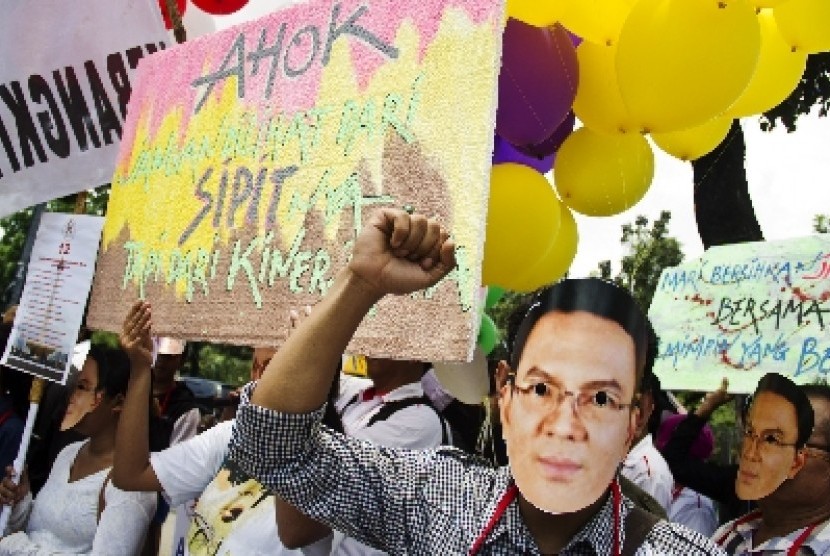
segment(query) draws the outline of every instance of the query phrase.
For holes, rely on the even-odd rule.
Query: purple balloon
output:
[[[552,169],[555,155],[553,154],[540,158],[526,154],[515,147],[506,140],[496,135],[495,138],[495,144],[492,161],[494,165],[504,163],[518,163],[533,168],[544,175]]]
[[[571,111],[565,118],[565,119],[548,138],[540,143],[533,145],[516,146],[515,148],[523,153],[538,159],[553,155],[573,130],[575,123],[575,115]]]
[[[498,107],[496,122],[496,132],[503,138],[515,145],[531,145],[540,143],[549,138],[570,111],[575,97],[578,81],[578,62],[570,34],[559,24],[549,27],[540,28],[509,18],[503,36],[502,68],[499,76]]]

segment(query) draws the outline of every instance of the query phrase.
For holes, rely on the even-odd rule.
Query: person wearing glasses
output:
[[[741,498],[757,498],[758,509],[721,527],[712,537],[731,555],[761,554],[802,555],[830,555],[830,439],[830,387],[814,385],[798,387],[788,379],[776,374],[767,374],[760,381],[748,414],[735,489]]]
[[[244,390],[230,455],[240,466],[310,516],[390,554],[690,554],[723,554],[711,541],[683,527],[643,516],[618,490],[616,474],[633,438],[637,415],[633,408],[635,389],[644,367],[648,324],[645,316],[627,292],[597,279],[566,280],[545,291],[529,311],[518,332],[510,364],[500,365],[500,411],[510,464],[497,469],[450,446],[420,451],[381,447],[331,432],[319,425],[325,406],[325,386],[333,377],[331,370],[369,309],[387,294],[403,295],[432,286],[448,274],[455,265],[454,243],[435,220],[393,209],[380,209],[370,216],[354,244],[352,257],[327,293],[276,354],[259,384]]]

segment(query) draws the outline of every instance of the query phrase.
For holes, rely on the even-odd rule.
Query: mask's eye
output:
[[[537,396],[542,397],[548,397],[551,393],[551,388],[547,384],[543,382],[539,382],[532,386],[532,390]]]
[[[771,434],[765,434],[762,439],[764,443],[769,445],[776,446],[782,444],[782,440],[775,435]]]
[[[593,404],[598,407],[604,407],[613,402],[607,392],[602,390],[599,390],[593,394],[592,401]]]

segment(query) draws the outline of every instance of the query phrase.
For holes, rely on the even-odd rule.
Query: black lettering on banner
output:
[[[77,142],[81,151],[88,151],[87,133],[92,144],[96,149],[102,145],[91,116],[84,96],[76,76],[74,68],[68,66],[64,68],[66,84],[59,70],[54,70],[53,75],[57,89]]]
[[[7,152],[13,152],[6,128],[2,118],[0,118],[0,143],[2,143],[4,148]],[[3,176],[2,168],[0,168],[0,178],[4,177]]]
[[[0,118],[0,142],[13,173],[48,161],[49,155],[46,148],[60,158],[67,158],[72,152],[72,135],[81,152],[115,143],[121,138],[123,121],[126,115],[131,89],[129,70],[135,69],[144,54],[141,46],[126,50],[126,54],[118,52],[105,56],[106,73],[103,80],[95,61],[89,59],[83,63],[83,69],[71,66],[50,70],[48,74],[32,74],[23,80],[0,83],[0,105],[7,109]],[[165,48],[165,42],[145,44],[143,48],[151,54]],[[94,116],[90,110],[90,101],[94,106]],[[78,74],[81,70],[84,76],[79,81]],[[83,91],[88,84],[89,95]],[[0,169],[0,179],[4,175]]]
[[[125,53],[128,67],[132,70],[136,69],[140,60],[143,58],[144,54],[141,47],[137,46],[126,50]]]
[[[84,65],[89,82],[98,117],[100,129],[105,142],[108,146],[115,141],[110,135],[114,132],[118,140],[121,136],[121,124],[109,98],[95,66],[92,61],[86,61]]]
[[[126,116],[127,105],[130,97],[131,87],[127,70],[124,64],[124,60],[120,52],[111,54],[107,58],[106,63],[110,81],[116,94],[122,120]]]
[[[47,81],[41,75],[30,75],[28,82],[29,94],[34,103],[41,104],[45,100],[48,110],[39,111],[36,115],[46,142],[52,152],[61,158],[66,158],[70,152],[69,136],[60,110]]]
[[[41,162],[46,162],[47,158],[36,129],[34,121],[29,110],[19,81],[14,81],[8,84],[12,91],[5,85],[0,85],[0,97],[5,103],[14,117],[18,133],[18,144],[21,150],[24,166],[28,168],[34,165],[35,161],[32,152],[33,148]],[[14,171],[18,171],[20,167],[18,161],[10,156]]]

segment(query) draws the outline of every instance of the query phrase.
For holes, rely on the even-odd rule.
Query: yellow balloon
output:
[[[771,8],[775,7],[784,2],[788,1],[790,0],[750,0],[750,4],[757,8]]]
[[[724,139],[728,133],[733,121],[731,117],[715,118],[704,124],[690,129],[660,134],[652,134],[652,138],[657,146],[667,153],[681,160],[688,161],[697,159],[707,154],[716,148]]]
[[[569,30],[583,39],[597,44],[608,45],[616,44],[624,22],[636,0],[558,0],[559,22]]]
[[[761,45],[758,64],[748,86],[737,100],[725,113],[732,117],[739,118],[764,112],[778,105],[789,96],[798,84],[806,66],[808,54],[802,50],[793,50],[780,34],[772,9],[762,9],[758,15],[761,31]]]
[[[538,27],[543,27],[553,25],[558,19],[558,11],[555,0],[508,0],[507,5],[507,15],[513,18]]]
[[[552,245],[560,226],[560,204],[552,187],[542,174],[524,165],[508,163],[494,166],[492,170],[482,273],[482,285],[497,285],[512,290],[518,274],[545,254]]]
[[[774,8],[774,14],[781,34],[793,49],[809,53],[816,53],[830,50],[830,0],[789,0]]]
[[[653,178],[654,168],[654,155],[648,142],[642,135],[634,134],[612,136],[598,133],[584,127],[571,134],[560,147],[554,168],[554,184],[563,203],[577,212],[590,216],[608,216],[620,213],[635,205],[645,194]]]
[[[633,8],[623,27],[619,40],[616,65],[621,94],[631,114],[651,132],[675,131],[699,125],[724,112],[740,95],[748,84],[756,66],[760,44],[760,30],[754,9],[743,0],[640,0]]]
[[[566,207],[561,206],[561,224],[560,229],[551,247],[543,257],[525,273],[518,277],[514,291],[529,292],[543,286],[554,282],[563,277],[570,267],[577,253],[578,237],[578,229],[572,212]]]
[[[615,67],[616,47],[595,44],[588,42],[583,42],[576,48],[579,67],[579,81],[573,107],[576,117],[586,126],[597,131],[614,134],[634,132],[639,133],[641,128],[630,114],[620,94]]]

